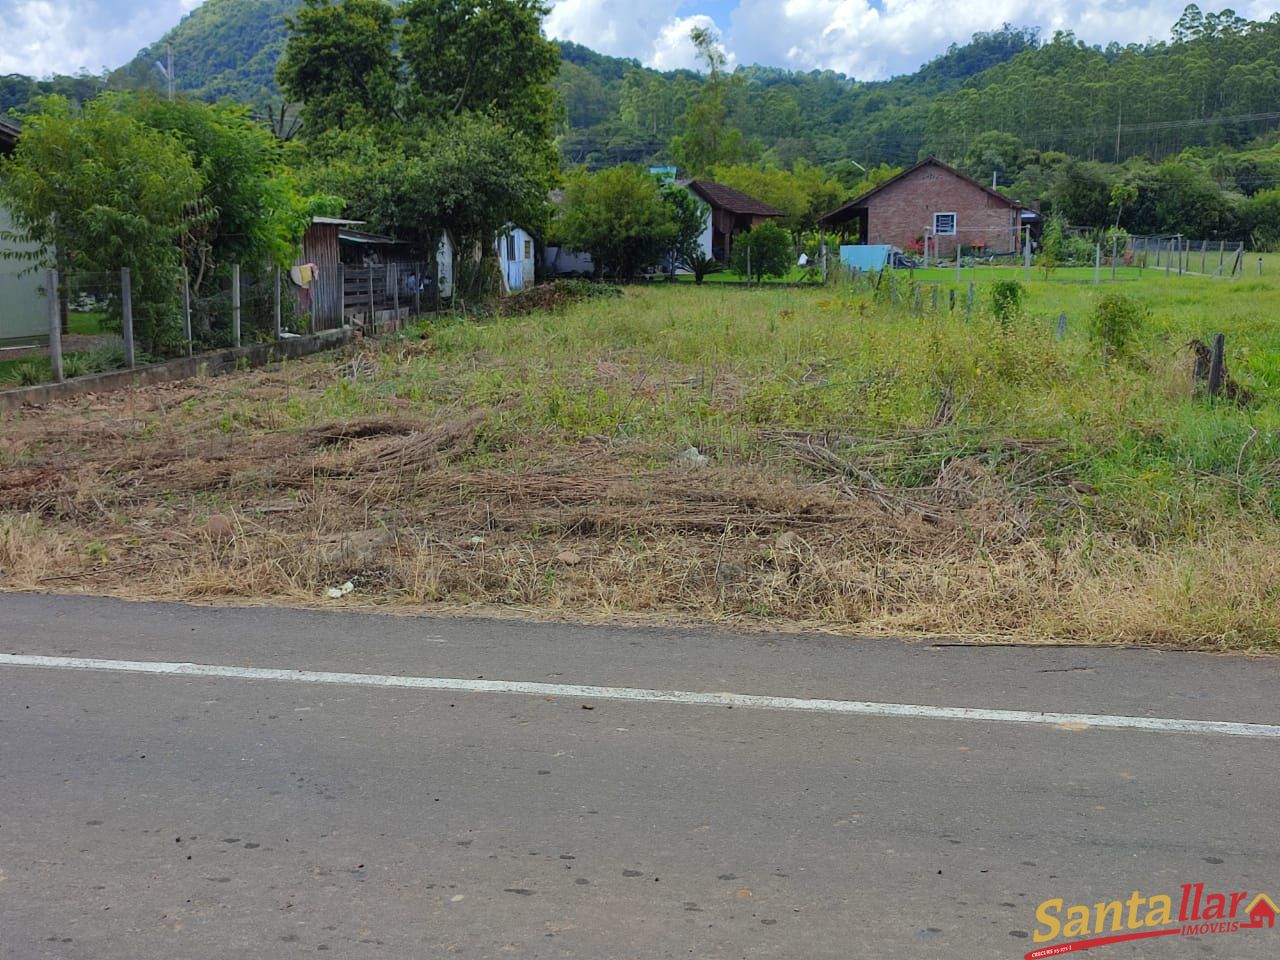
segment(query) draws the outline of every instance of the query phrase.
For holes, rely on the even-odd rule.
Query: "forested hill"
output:
[[[762,66],[738,68],[728,91],[728,122],[743,132],[744,159],[772,162],[787,168],[800,159],[827,166],[846,159],[868,167],[882,163],[902,166],[929,152],[1001,178],[1003,184],[1025,175],[1026,151],[1058,151],[1083,159],[1114,161],[1140,154],[1156,161],[1192,146],[1234,150],[1280,126],[1280,13],[1265,22],[1248,22],[1229,12],[1206,14],[1191,6],[1172,30],[1173,40],[1145,45],[1090,47],[1066,32],[1044,41],[1034,29],[1005,27],[951,48],[913,74],[881,82],[861,82],[827,70],[802,73]],[[565,162],[596,167],[627,161],[667,161],[691,95],[705,79],[692,71],[659,72],[565,42],[557,85],[564,106],[559,139]],[[279,103],[274,70],[286,36],[285,18],[298,0],[207,0],[165,36],[106,78],[106,87],[164,87],[164,77],[156,65],[173,45],[178,89],[208,99],[227,97],[263,107]],[[34,94],[55,88],[80,98],[104,85],[88,77],[36,82],[24,77],[0,78],[0,110],[21,106]]]

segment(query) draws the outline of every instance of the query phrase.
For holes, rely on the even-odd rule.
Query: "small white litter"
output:
[[[354,590],[354,585],[352,581],[348,581],[337,587],[331,587],[327,589],[327,596],[332,599],[339,599],[350,593]]]

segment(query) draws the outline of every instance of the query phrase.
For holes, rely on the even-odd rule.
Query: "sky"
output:
[[[1043,38],[1062,28],[1091,43],[1136,42],[1164,38],[1188,0],[842,0],[554,0],[545,26],[549,37],[575,41],[607,54],[631,57],[659,69],[696,66],[689,33],[694,26],[712,27],[721,38],[731,64],[763,64],[799,70],[830,69],[869,81],[913,71],[953,43],[964,43],[974,32],[995,29],[1005,22],[1018,26],[1040,26]],[[53,73],[98,72],[126,63],[141,48],[156,40],[202,0],[0,0],[0,72],[45,76]],[[1280,9],[1280,0],[1242,0],[1231,5],[1242,16],[1263,20]]]

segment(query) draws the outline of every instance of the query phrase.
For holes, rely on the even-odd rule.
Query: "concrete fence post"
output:
[[[126,366],[132,370],[135,366],[135,354],[133,320],[131,280],[131,273],[129,268],[121,268],[121,277],[122,330],[123,334]]]
[[[63,369],[61,335],[61,316],[58,285],[58,271],[50,268],[46,273],[46,286],[48,305],[48,311],[50,359],[54,380],[59,383],[64,379]]]
[[[183,277],[183,331],[188,358],[193,355],[193,335],[192,330],[190,280],[189,272],[184,266]]]
[[[241,343],[241,302],[240,279],[240,264],[232,264],[231,295],[232,319],[232,342],[234,347],[239,347]]]

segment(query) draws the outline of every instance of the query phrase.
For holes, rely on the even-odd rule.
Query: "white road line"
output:
[[[788,697],[535,682],[401,676],[228,666],[175,662],[132,661],[51,656],[0,654],[0,667],[9,666],[111,672],[431,690],[464,693],[493,693],[600,700],[636,701],[897,718],[997,722],[1055,726],[1070,729],[1093,728],[1280,739],[1280,726],[1267,724],[1088,714],[1058,713]]]

